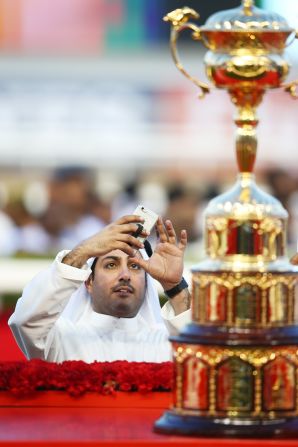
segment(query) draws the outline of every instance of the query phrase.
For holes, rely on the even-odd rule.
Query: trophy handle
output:
[[[288,93],[295,99],[297,99],[298,97],[297,87],[298,85],[298,79],[287,84],[283,84],[282,86],[285,90]],[[297,29],[295,37],[298,39],[298,31]]]
[[[186,29],[190,29],[192,32],[192,38],[195,40],[201,40],[200,28],[194,24],[187,21],[190,19],[199,19],[199,14],[192,9],[187,7],[183,7],[175,10],[167,14],[163,19],[164,21],[171,22],[171,35],[170,39],[171,53],[176,66],[178,70],[198,87],[200,88],[201,92],[199,95],[199,98],[204,98],[205,94],[210,92],[210,88],[208,84],[202,82],[198,79],[190,75],[185,69],[181,63],[178,56],[177,45],[177,40],[181,32]]]

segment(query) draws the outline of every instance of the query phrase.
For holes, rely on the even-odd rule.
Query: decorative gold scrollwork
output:
[[[266,58],[258,56],[259,57],[250,56],[242,57],[244,56],[238,57],[236,56],[227,62],[227,72],[231,73],[241,79],[243,78],[245,79],[256,78],[265,74],[268,70],[268,61]]]

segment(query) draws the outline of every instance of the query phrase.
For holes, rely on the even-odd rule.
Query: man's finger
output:
[[[179,249],[183,249],[183,251],[186,247],[187,245],[187,232],[186,230],[182,230],[181,232],[180,239],[178,246]]]
[[[165,228],[162,219],[159,217],[156,224],[156,228],[159,235],[159,237],[160,241],[164,243],[168,241],[168,236],[165,230]]]
[[[115,224],[123,225],[124,224],[136,222],[144,222],[144,218],[134,214],[132,215],[127,215],[123,216],[117,220],[116,219]]]
[[[118,241],[117,242],[115,245],[115,250],[117,249],[122,251],[128,255],[129,256],[134,256],[135,250],[135,249],[128,244],[124,242]]]
[[[142,258],[133,256],[131,257],[130,258],[130,262],[132,262],[136,264],[142,268],[143,270],[147,271],[148,269],[148,261],[146,261]]]
[[[172,222],[170,220],[166,220],[166,222],[165,223],[168,236],[169,243],[176,244],[176,235]]]
[[[127,223],[125,224],[120,224],[115,227],[115,230],[120,233],[125,233],[132,234],[132,235],[138,232],[138,234],[140,234],[138,231],[139,227],[141,227],[141,233],[143,227],[141,223]]]
[[[142,242],[137,238],[129,234],[125,234],[121,236],[120,235],[119,240],[120,240],[125,242],[131,246],[141,249],[145,247],[144,246]]]

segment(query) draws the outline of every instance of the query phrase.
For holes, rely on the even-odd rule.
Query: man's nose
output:
[[[122,268],[121,269],[119,273],[119,280],[128,281],[129,281],[131,277],[130,275],[130,271],[128,267],[129,266],[124,265],[120,267]]]

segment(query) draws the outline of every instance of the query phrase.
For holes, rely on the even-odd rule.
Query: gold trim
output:
[[[286,275],[279,273],[247,273],[233,272],[211,273],[193,272],[193,293],[196,293],[199,287],[199,294],[198,299],[193,298],[193,302],[199,309],[193,311],[193,316],[198,315],[198,320],[194,317],[193,322],[211,325],[233,327],[271,327],[295,324],[294,305],[294,289],[298,283],[298,275],[294,274]],[[234,313],[235,290],[244,285],[248,285],[255,287],[259,290],[258,302],[256,302],[256,306],[260,306],[260,321],[237,319],[236,308]],[[207,290],[211,284],[226,288],[226,321],[212,319],[208,319],[207,310],[207,306],[217,305],[217,301],[207,304],[208,297]],[[283,307],[283,319],[268,320],[268,310],[270,305],[269,294],[272,296],[271,300],[280,298],[278,305]],[[281,295],[276,295],[277,291],[273,289],[280,285],[284,286],[285,289]],[[217,299],[223,299],[222,297]]]
[[[177,408],[182,408],[183,404],[183,367],[182,362],[177,356],[176,361],[176,396]]]
[[[295,318],[294,313],[294,300],[295,282],[293,286],[293,287],[289,289],[288,294],[288,310],[287,321],[289,322],[293,321],[292,322],[296,321],[293,319]],[[298,281],[297,279],[297,283],[298,285]]]
[[[262,381],[260,372],[260,368],[259,367],[254,369],[253,373],[255,381],[255,385],[254,394],[255,392],[254,401],[254,409],[253,414],[254,416],[258,416],[261,414],[262,410],[262,398],[261,400],[262,394]]]
[[[213,259],[219,259],[229,261],[234,263],[239,262],[247,262],[251,263],[262,262],[262,263],[276,260],[278,256],[284,255],[285,245],[286,224],[284,219],[276,217],[270,217],[266,214],[266,210],[262,208],[262,214],[250,203],[251,197],[251,192],[249,187],[243,187],[242,192],[241,202],[233,204],[229,203],[223,204],[223,209],[226,216],[207,216],[205,224],[206,229],[205,234],[205,245],[207,254]],[[261,252],[254,254],[246,254],[244,248],[240,246],[234,247],[235,253],[228,254],[231,249],[231,232],[234,232],[234,238],[240,237],[243,243],[245,238],[251,237],[255,244],[255,237],[259,238],[259,248],[254,245],[254,249],[258,249]],[[238,161],[244,169],[248,169],[246,163],[250,164],[254,162],[250,157],[255,155],[247,153],[252,149],[248,146],[245,148],[239,148],[239,154]],[[251,234],[250,236],[242,232],[242,226],[250,228]],[[247,212],[242,213],[247,207]],[[240,160],[242,156],[244,157],[242,161]]]
[[[209,376],[208,391],[209,406],[208,410],[185,409],[183,406],[183,388],[179,387],[180,394],[177,398],[178,406],[173,410],[180,414],[213,417],[250,418],[254,420],[263,419],[273,419],[279,417],[289,417],[298,416],[298,351],[297,346],[287,346],[264,348],[254,348],[225,347],[221,348],[217,346],[193,345],[191,350],[187,344],[173,344],[178,352],[176,356],[179,368],[178,373],[179,379],[182,383],[184,366],[184,362],[193,356],[202,359],[206,364],[210,372]],[[235,406],[235,409],[217,410],[216,405],[217,392],[216,385],[217,366],[232,358],[236,358],[247,363],[252,369],[252,373],[254,380],[254,393],[252,406],[252,410],[240,411]],[[289,361],[296,370],[296,408],[292,410],[264,410],[263,380],[261,370],[272,361],[282,357],[285,361]]]
[[[214,367],[210,366],[210,380],[208,390],[209,390],[209,394],[208,398],[209,402],[209,409],[208,413],[211,415],[215,415],[216,413],[216,373]]]
[[[190,356],[196,356],[199,352],[199,358],[205,361],[208,365],[215,366],[230,358],[235,356],[240,358],[242,360],[251,364],[256,368],[260,367],[280,356],[287,358],[298,366],[298,351],[297,346],[293,346],[261,347],[254,347],[250,348],[246,347],[221,347],[214,345],[191,345],[191,349],[188,344],[178,344],[174,342],[174,348],[177,353],[176,359],[178,363],[183,363]]]
[[[267,291],[266,289],[262,289],[261,292],[261,324],[264,326],[266,326],[267,322]]]

